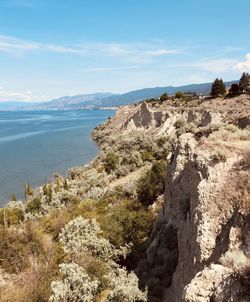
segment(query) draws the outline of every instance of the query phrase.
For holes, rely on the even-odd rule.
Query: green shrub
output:
[[[226,162],[227,158],[226,150],[222,149],[219,149],[219,148],[215,150],[212,157],[215,162]]]
[[[176,120],[176,122],[174,123],[174,127],[177,129],[179,129],[185,126],[186,123],[184,119],[180,119]]]
[[[4,226],[5,224],[10,225],[17,224],[24,219],[24,215],[22,210],[17,208],[2,208],[4,209],[0,209],[0,225]]]
[[[26,199],[27,201],[29,197],[33,195],[33,190],[30,184],[28,183],[27,182],[24,186],[25,201]]]
[[[165,93],[160,96],[160,101],[163,102],[167,100],[168,100],[169,96],[168,97],[168,93]]]
[[[148,161],[150,162],[151,161],[154,159],[154,153],[151,151],[146,151],[142,153],[141,156],[143,162]]]
[[[154,163],[150,171],[147,172],[145,176],[144,176],[138,181],[137,190],[138,198],[141,203],[145,206],[147,206],[151,204],[155,201],[158,196],[164,193],[165,186],[166,168],[166,163],[163,159]]]
[[[106,172],[110,174],[112,171],[116,170],[117,166],[118,168],[119,162],[119,157],[113,152],[109,152],[111,153],[108,153],[104,161],[104,167]]]
[[[67,180],[68,179],[65,179],[63,185],[64,190],[69,190],[69,186]]]
[[[16,273],[20,272],[29,267],[30,263],[29,262],[29,257],[36,255],[36,256],[41,255],[45,256],[49,252],[44,249],[48,249],[43,246],[44,244],[43,235],[40,231],[37,224],[30,223],[26,223],[24,229],[20,230],[21,229],[0,228],[0,263],[1,267],[9,273]]]
[[[163,136],[159,138],[157,142],[157,144],[159,147],[163,147],[165,144],[166,143],[169,141],[169,137]]]
[[[37,197],[33,199],[34,200],[29,201],[26,207],[26,212],[30,212],[33,213],[38,212],[41,208],[41,199]]]
[[[180,92],[176,92],[175,94],[175,98],[180,99],[184,97],[184,93]]]

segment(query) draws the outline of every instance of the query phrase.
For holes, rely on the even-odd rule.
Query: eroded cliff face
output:
[[[223,282],[233,282],[234,273],[243,270],[249,263],[249,253],[250,249],[249,242],[250,237],[249,230],[244,227],[249,217],[248,208],[241,204],[243,198],[249,194],[249,184],[245,183],[244,193],[237,183],[248,179],[250,173],[242,170],[243,161],[246,155],[233,152],[227,154],[225,162],[215,162],[211,156],[210,150],[202,149],[190,133],[181,137],[178,143],[173,157],[168,167],[168,174],[166,182],[165,201],[165,207],[162,214],[167,224],[176,230],[178,238],[178,263],[172,276],[171,285],[164,290],[164,301],[248,301],[246,288],[240,287],[229,293],[223,292]],[[222,291],[222,295],[218,291],[218,287]]]
[[[106,141],[108,137],[118,133],[122,135],[125,135],[130,132],[137,131],[147,132],[148,134],[157,135],[167,135],[174,136],[177,128],[175,124],[176,122],[183,121],[192,126],[193,128],[208,127],[212,125],[227,124],[234,124],[243,129],[250,125],[250,109],[249,107],[250,97],[242,96],[236,98],[227,100],[216,99],[193,106],[174,107],[164,103],[154,104],[152,105],[145,102],[138,105],[123,106],[118,109],[115,116],[110,120],[97,128],[99,130],[93,132],[94,138],[101,143]]]
[[[239,106],[235,108],[235,101],[220,104],[216,101],[201,105],[194,108],[173,108],[161,106],[154,108],[144,103],[139,106],[126,107],[119,110],[113,122],[105,126],[104,131],[108,136],[112,131],[120,131],[126,133],[133,131],[142,131],[152,135],[166,135],[174,138],[174,149],[169,161],[167,169],[166,187],[164,197],[164,206],[155,225],[147,252],[147,256],[138,266],[137,271],[143,285],[148,286],[150,294],[149,301],[196,302],[250,301],[250,278],[249,274],[250,260],[250,218],[249,214],[250,196],[249,172],[250,162],[250,152],[249,133],[246,129],[249,121],[249,105],[240,100]],[[246,130],[237,130],[234,124]]]

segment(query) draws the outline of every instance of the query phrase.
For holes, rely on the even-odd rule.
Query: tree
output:
[[[63,185],[64,190],[69,190],[69,186],[67,180],[68,179],[65,179]]]
[[[27,201],[30,195],[31,197],[33,194],[33,190],[30,184],[28,183],[27,182],[24,186],[24,189],[25,199]]]
[[[14,193],[12,193],[11,197],[11,201],[17,201],[16,194]]]
[[[163,102],[167,100],[168,100],[168,93],[165,93],[160,96],[160,101]]]
[[[232,84],[228,94],[228,97],[232,97],[236,96],[240,94],[240,89],[238,84]]]
[[[155,162],[152,166],[151,170],[149,170],[145,175],[140,178],[137,184],[137,190],[138,200],[146,207],[150,205],[155,201],[158,196],[164,193],[165,186],[166,166],[166,162],[163,160],[162,160]]]
[[[218,79],[219,78],[215,79],[215,80],[212,85],[211,92],[211,96],[215,98],[216,97],[222,96],[226,93],[226,89],[224,83],[222,79]]]
[[[249,74],[244,72],[242,75],[239,83],[239,87],[240,93],[249,93],[250,91],[250,76]]]
[[[184,93],[180,91],[179,91],[175,93],[175,98],[180,99],[184,97]]]

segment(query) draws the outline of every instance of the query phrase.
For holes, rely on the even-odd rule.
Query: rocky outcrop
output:
[[[250,295],[249,290],[250,280],[248,271],[250,266],[250,215],[249,207],[241,201],[245,199],[250,206],[250,156],[249,134],[247,143],[241,141],[241,134],[227,137],[221,129],[229,123],[233,123],[244,130],[248,126],[249,116],[249,107],[238,109],[239,115],[233,110],[214,110],[211,106],[181,109],[165,108],[153,108],[143,103],[128,119],[123,125],[124,131],[142,130],[155,135],[166,134],[174,137],[177,133],[179,125],[195,124],[196,129],[187,133],[180,135],[174,146],[174,151],[168,163],[164,206],[153,231],[146,258],[142,260],[137,269],[142,285],[148,286],[150,294],[149,301],[198,302],[250,301]],[[214,126],[218,126],[216,139],[208,136],[215,130],[208,131],[201,141],[197,134],[203,135],[210,126],[211,130]],[[215,152],[224,153],[223,157],[217,156]],[[244,169],[241,162],[247,163]]]
[[[224,302],[228,301],[239,302],[250,301],[250,278],[249,274],[250,260],[250,183],[250,159],[249,130],[245,129],[249,126],[250,109],[248,97],[240,96],[239,98],[224,100],[212,100],[196,106],[174,108],[165,104],[150,104],[144,103],[134,106],[121,107],[112,121],[105,124],[101,130],[102,134],[107,137],[111,136],[116,132],[122,135],[138,131],[156,137],[166,136],[172,138],[174,150],[169,158],[163,208],[154,226],[146,256],[139,264],[136,271],[141,281],[141,285],[149,288],[149,302]]]
[[[93,136],[96,141],[100,143],[116,133],[120,133],[125,134],[132,131],[145,131],[153,135],[169,135],[173,137],[176,129],[175,124],[180,120],[193,125],[193,127],[208,127],[211,125],[215,125],[231,123],[236,125],[243,129],[249,125],[250,113],[250,107],[245,105],[246,99],[239,100],[237,105],[237,100],[233,99],[228,99],[225,104],[221,101],[213,100],[196,106],[184,107],[174,107],[164,103],[156,105],[152,105],[145,102],[138,105],[120,107],[117,111],[115,117],[104,124],[96,128],[93,133]],[[242,102],[243,106],[240,106],[240,101]],[[223,104],[219,106],[220,102]]]
[[[227,184],[228,179],[233,168],[240,159],[235,156],[230,157],[226,162],[216,163],[212,162],[209,152],[197,149],[197,142],[193,140],[190,134],[181,137],[174,157],[169,166],[166,184],[165,200],[166,206],[164,211],[164,215],[167,221],[173,225],[178,231],[178,238],[179,258],[178,265],[173,275],[171,286],[165,292],[165,301],[210,301],[210,297],[228,274],[233,273],[233,268],[224,266],[221,259],[228,251],[233,252],[237,262],[237,256],[241,251],[241,245],[244,243],[240,240],[241,234],[241,229],[239,224],[239,220],[241,216],[241,210],[234,199],[223,199],[223,195],[219,193]],[[245,246],[245,249],[250,248]]]
[[[249,179],[248,186],[244,187],[245,192],[238,191],[239,196],[234,195],[235,190],[240,190],[234,186],[242,178],[249,178],[249,171],[242,173],[240,164],[242,156],[229,153],[226,162],[215,162],[209,151],[200,147],[198,142],[194,138],[190,133],[181,136],[178,142],[174,153],[168,167],[165,195],[165,205],[151,239],[151,243],[148,249],[147,258],[142,265],[147,266],[147,278],[146,284],[153,289],[152,280],[160,285],[162,294],[157,301],[153,296],[151,301],[192,302],[227,301],[249,301],[249,293],[244,285],[235,276],[250,265],[249,257],[250,245],[249,246],[250,229],[244,229],[245,224],[249,218],[249,211],[240,205],[241,194],[249,196]],[[234,289],[231,290],[229,284],[234,284]],[[166,236],[166,231],[171,233]]]

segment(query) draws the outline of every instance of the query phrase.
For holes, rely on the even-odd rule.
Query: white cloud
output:
[[[234,65],[234,69],[241,72],[250,72],[250,53],[249,53],[245,56],[245,60]]]
[[[75,55],[84,56],[88,55],[88,51],[86,49],[82,48],[77,48],[67,47],[56,45],[48,45],[44,44],[46,45],[41,45],[40,49],[43,49],[52,52],[66,54],[71,54]]]
[[[42,101],[48,100],[52,97],[44,96],[33,95],[32,91],[28,90],[24,92],[11,91],[7,90],[3,87],[0,87],[0,102],[11,101],[27,101],[25,102]]]
[[[164,56],[168,55],[177,54],[180,52],[178,49],[174,49],[166,47],[162,47],[162,41],[159,45],[156,42],[152,43],[109,43],[89,42],[82,44],[71,44],[71,46],[63,45],[40,43],[32,41],[24,40],[9,36],[0,35],[0,52],[3,52],[15,55],[21,55],[33,51],[44,51],[48,52],[81,56],[92,56],[115,57],[120,57],[130,62],[141,64],[150,63],[154,57]]]
[[[155,49],[157,50],[146,51],[145,53],[150,56],[162,56],[164,55],[175,54],[179,53],[179,50],[175,49]]]
[[[239,52],[243,51],[243,48],[236,46],[227,46],[219,50],[220,53],[226,53]]]
[[[19,39],[3,35],[0,35],[0,51],[16,55],[20,54],[20,52],[35,50],[39,49],[42,46],[38,43],[26,41]]]
[[[133,65],[129,66],[124,66],[108,67],[101,67],[87,68],[81,71],[88,72],[111,72],[115,71],[128,70],[140,68],[140,66],[138,65]]]
[[[222,58],[218,59],[208,59],[201,61],[188,63],[172,65],[172,66],[177,67],[188,67],[201,69],[207,71],[214,73],[220,73],[225,72],[233,68],[234,65],[237,64],[237,60],[229,58]]]

